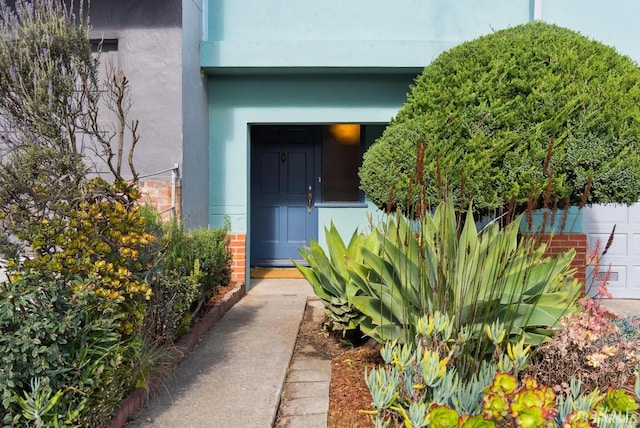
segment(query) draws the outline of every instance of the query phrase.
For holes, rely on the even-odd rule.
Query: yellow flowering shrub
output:
[[[33,260],[27,261],[27,265],[33,268],[58,272],[65,277],[95,277],[99,281],[82,283],[78,287],[84,287],[90,284],[97,295],[124,303],[120,306],[126,315],[122,322],[122,327],[125,333],[130,333],[141,323],[144,313],[144,301],[150,298],[151,290],[141,275],[152,267],[140,261],[140,250],[156,239],[145,231],[145,221],[136,202],[140,193],[132,186],[122,181],[111,184],[99,178],[88,181],[81,201],[69,204],[69,209],[64,212],[64,216],[57,214],[41,221],[39,236],[34,239],[36,256]]]

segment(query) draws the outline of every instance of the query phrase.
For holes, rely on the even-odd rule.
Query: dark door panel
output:
[[[316,147],[320,142],[320,128],[315,126],[285,126],[261,125],[252,127],[251,132],[252,163],[251,180],[251,264],[265,266],[287,266],[292,264],[291,260],[301,260],[298,249],[309,245],[311,239],[316,238],[317,228],[317,212],[309,198],[314,196],[315,160]]]

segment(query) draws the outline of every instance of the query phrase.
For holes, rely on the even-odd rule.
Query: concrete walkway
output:
[[[314,295],[306,280],[292,279],[252,280],[252,287],[245,297],[228,311],[203,338],[201,342],[166,381],[156,396],[151,397],[148,404],[126,427],[216,428],[221,427],[268,428],[274,424],[283,387],[287,398],[282,408],[279,428],[318,428],[327,426],[328,392],[330,377],[330,362],[308,357],[290,363],[308,297]],[[604,304],[619,315],[640,315],[640,300],[605,300]],[[316,299],[311,299],[309,304],[313,307],[313,316],[322,316],[322,304]]]
[[[207,333],[191,355],[185,359],[165,383],[155,397],[151,397],[148,404],[126,427],[153,427],[210,428],[223,427],[264,428],[271,427],[274,423],[280,397],[308,297],[314,294],[306,280],[280,280],[256,280],[245,297],[239,302]]]

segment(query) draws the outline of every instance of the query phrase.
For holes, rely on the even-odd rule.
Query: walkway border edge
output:
[[[225,315],[227,311],[237,303],[240,299],[246,295],[246,283],[239,283],[233,289],[226,293],[224,297],[214,304],[208,312],[185,334],[176,341],[175,346],[177,356],[171,361],[170,366],[167,370],[168,373],[172,372],[191,351],[206,332],[219,320]],[[148,380],[148,387],[143,390],[137,390],[130,395],[122,402],[108,428],[120,428],[124,426],[128,419],[142,409],[150,396],[158,390],[164,379],[161,375]]]

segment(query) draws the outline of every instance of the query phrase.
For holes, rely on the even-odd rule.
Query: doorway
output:
[[[252,266],[293,266],[293,261],[302,262],[299,249],[310,245],[311,238],[317,240],[318,220],[317,209],[314,204],[319,196],[317,165],[318,152],[321,146],[322,127],[310,125],[253,125],[250,130],[251,152],[251,235],[250,262]]]

